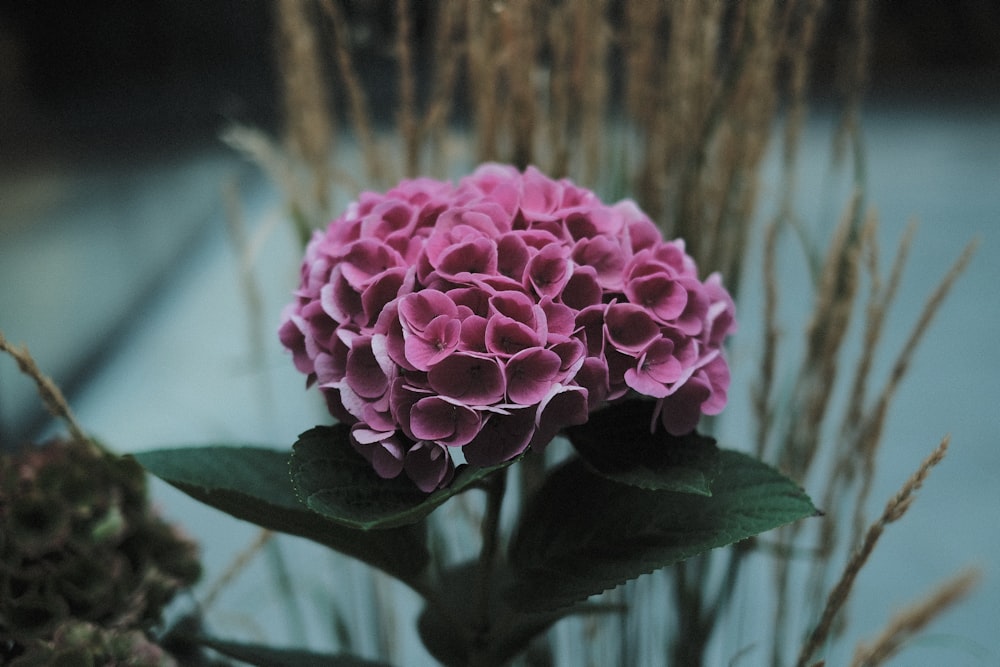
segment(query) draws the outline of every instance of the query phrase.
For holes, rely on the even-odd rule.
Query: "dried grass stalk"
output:
[[[961,276],[974,254],[978,243],[974,241],[969,243],[926,302],[916,323],[891,369],[889,378],[870,410],[865,416],[856,448],[863,457],[865,468],[873,468],[878,446],[890,404],[900,383],[905,376],[916,349],[957,279]],[[857,544],[863,530],[864,518],[863,511],[871,490],[872,483],[871,474],[863,477],[855,502],[854,537],[852,544]]]
[[[794,479],[803,480],[818,453],[821,429],[832,394],[839,367],[839,353],[850,321],[854,299],[858,285],[860,236],[857,231],[861,202],[860,194],[856,193],[840,223],[831,242],[820,278],[813,314],[807,330],[807,345],[806,354],[796,384],[789,410],[796,418],[779,453],[779,465]]]
[[[434,161],[433,171],[440,177],[446,173],[444,147],[447,142],[448,122],[454,103],[456,85],[461,64],[466,54],[466,45],[463,36],[465,7],[462,0],[454,0],[437,5],[437,19],[435,24],[433,57],[429,99],[420,127],[421,142],[428,140]]]
[[[232,583],[240,573],[244,571],[257,555],[276,535],[272,530],[262,529],[256,535],[249,545],[239,552],[233,560],[213,583],[203,598],[201,604],[202,611],[206,611],[215,604],[218,598]]]
[[[834,138],[835,159],[841,159],[850,143],[857,160],[863,154],[860,149],[861,135],[860,110],[862,97],[867,85],[868,72],[871,49],[872,33],[870,26],[872,12],[871,8],[872,0],[851,0],[849,12],[848,28],[839,53],[839,63],[837,69],[837,88],[845,101],[839,125]]]
[[[501,52],[495,6],[487,3],[471,1],[467,4],[466,20],[468,81],[472,99],[472,108],[476,125],[476,158],[480,161],[498,160],[499,108],[501,103],[498,82],[499,74],[502,70],[504,58],[509,58],[511,54]]]
[[[898,653],[908,641],[925,629],[930,623],[967,596],[976,586],[980,578],[979,570],[970,570],[958,574],[942,584],[926,596],[896,614],[878,636],[868,644],[859,644],[856,649],[850,667],[876,667],[884,663]]]
[[[802,648],[796,663],[797,667],[805,667],[830,634],[835,619],[845,604],[852,590],[858,574],[867,561],[885,529],[889,524],[899,520],[907,511],[915,498],[914,494],[922,485],[931,471],[945,456],[950,439],[946,436],[934,451],[925,459],[917,470],[890,500],[885,507],[881,516],[869,526],[861,544],[848,561],[839,579],[829,594],[819,619]]]
[[[9,342],[0,330],[0,351],[8,354],[15,360],[21,372],[29,377],[35,382],[38,393],[48,411],[55,417],[62,420],[66,424],[72,438],[76,441],[82,443],[89,443],[91,447],[100,448],[88,438],[76,419],[62,392],[54,381],[40,370],[30,352],[26,346],[18,346]]]
[[[385,175],[385,168],[379,153],[371,123],[367,97],[354,66],[350,48],[350,35],[346,18],[337,3],[332,0],[320,0],[320,6],[333,26],[334,34],[334,59],[347,97],[349,118],[360,146],[368,178],[375,183],[380,183]]]
[[[772,398],[777,357],[776,352],[780,333],[777,322],[778,283],[777,274],[777,243],[780,226],[779,220],[774,220],[768,226],[765,233],[763,265],[764,269],[764,339],[760,362],[759,385],[752,398],[758,426],[756,441],[756,453],[759,459],[763,457],[773,424],[774,411]]]
[[[330,104],[325,76],[321,64],[320,49],[315,29],[315,21],[308,9],[311,5],[302,0],[278,0],[276,6],[278,60],[282,80],[286,135],[290,151],[308,165],[313,178],[312,194],[324,214],[329,207],[330,160],[335,134],[331,121]]]
[[[398,118],[397,122],[403,139],[405,170],[406,176],[415,176],[419,170],[419,141],[416,105],[416,76],[412,45],[410,14],[410,4],[408,0],[396,0],[396,31],[395,50],[399,65],[400,87]]]

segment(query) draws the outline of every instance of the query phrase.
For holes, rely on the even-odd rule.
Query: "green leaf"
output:
[[[711,485],[719,463],[719,452],[713,439],[694,433],[683,436],[673,436],[662,430],[651,431],[654,401],[631,400],[605,408],[591,416],[586,423],[566,429],[565,433],[581,457],[603,476],[622,483],[650,490],[663,490],[704,495],[711,495]]]
[[[389,479],[381,479],[368,463],[348,442],[349,427],[340,424],[333,426],[318,426],[302,434],[294,445],[291,466],[293,484],[299,497],[309,508],[342,525],[366,530],[396,527],[420,521],[448,499],[479,483],[492,473],[514,463],[510,461],[491,467],[474,469],[470,467],[460,468],[449,486],[429,494],[422,492],[405,476]]]
[[[479,580],[478,562],[466,562],[443,572],[434,605],[427,603],[418,620],[418,630],[425,647],[439,662],[449,667],[461,667],[472,664],[504,665],[525,650],[533,639],[546,631],[558,620],[574,614],[621,612],[624,608],[620,606],[581,605],[537,612],[526,612],[514,610],[501,594],[511,580],[510,570],[499,563],[491,573],[489,581],[491,587],[488,610],[488,632],[482,634],[480,599],[478,594]]]
[[[414,582],[428,564],[430,557],[426,545],[426,526],[415,525],[400,529],[371,533],[339,525],[308,509],[296,497],[289,476],[289,455],[287,451],[247,447],[212,446],[208,447],[158,450],[133,455],[147,470],[198,500],[235,517],[269,529],[307,538],[374,566],[406,582]]]
[[[259,667],[389,667],[388,663],[376,662],[345,654],[322,654],[296,649],[283,649],[254,644],[248,644],[212,639],[198,638],[197,643],[215,650],[231,658]]]
[[[742,453],[721,450],[712,497],[685,493],[646,490],[615,482],[595,473],[578,458],[553,471],[526,505],[510,547],[510,560],[516,578],[506,592],[512,605],[519,609],[533,611],[556,609],[588,598],[639,576],[706,551],[732,543],[817,513],[809,498],[797,485],[766,465]]]

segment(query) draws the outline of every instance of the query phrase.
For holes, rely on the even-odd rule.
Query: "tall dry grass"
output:
[[[676,566],[665,576],[668,595],[637,603],[635,587],[612,592],[612,598],[632,609],[627,620],[580,622],[578,646],[616,646],[621,665],[638,661],[629,641],[645,633],[665,637],[661,653],[670,664],[702,665],[706,649],[730,609],[751,553],[769,553],[773,571],[772,597],[759,605],[774,610],[773,636],[764,638],[772,665],[809,665],[820,659],[825,644],[843,634],[846,605],[856,576],[885,526],[901,517],[928,473],[944,454],[944,444],[923,464],[870,527],[864,512],[876,473],[878,446],[893,396],[936,310],[969,259],[970,248],[945,276],[895,358],[888,381],[874,394],[872,370],[888,312],[899,286],[912,236],[903,237],[886,277],[881,272],[876,219],[866,200],[860,111],[870,44],[871,0],[849,0],[843,33],[831,36],[826,19],[832,5],[821,0],[702,1],[608,0],[446,0],[431,4],[393,0],[390,48],[398,66],[391,128],[374,126],[364,64],[357,60],[344,5],[336,0],[281,0],[275,4],[286,135],[276,140],[248,128],[233,128],[226,140],[265,166],[282,190],[303,232],[332,218],[338,191],[351,197],[361,189],[387,187],[406,175],[450,176],[487,159],[539,167],[554,176],[568,176],[610,198],[632,196],[670,237],[682,237],[704,272],[719,270],[736,292],[754,234],[763,236],[764,275],[741,288],[762,290],[764,333],[753,403],[756,453],[804,484],[824,508],[846,509],[847,524],[830,519],[788,527],[774,541],[754,541]],[[799,144],[806,118],[815,50],[819,39],[837,41],[841,122],[834,140],[838,158],[846,159],[856,189],[816,266],[811,320],[803,325],[806,349],[799,360],[779,356],[785,324],[777,320],[783,287],[777,273],[780,239],[803,226],[794,209]],[[962,577],[931,594],[856,653],[858,664],[875,664],[968,591],[972,578]],[[782,166],[778,214],[757,230],[762,159],[770,143],[779,141]],[[416,41],[415,9],[429,13],[423,44]],[[860,335],[862,354],[854,362],[846,358],[845,341]],[[795,575],[793,559],[809,554],[806,579]],[[832,414],[838,390],[850,397],[841,414]],[[529,471],[520,481],[528,487],[541,471]],[[800,618],[818,619],[813,627],[802,627]],[[794,391],[777,391],[790,378]]]

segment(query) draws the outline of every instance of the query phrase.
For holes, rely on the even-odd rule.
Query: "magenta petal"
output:
[[[647,374],[638,369],[630,368],[624,373],[624,382],[632,389],[643,395],[658,398],[666,397],[670,393],[670,389],[662,383],[658,382]]]
[[[688,279],[684,281],[688,296],[688,300],[684,310],[673,325],[687,336],[696,336],[701,333],[705,327],[710,303],[707,295],[700,284],[696,280]]]
[[[600,407],[609,396],[609,374],[607,364],[601,359],[594,357],[587,357],[574,377],[575,383],[588,391],[588,411],[593,411]]]
[[[476,355],[458,352],[446,357],[429,370],[427,378],[430,387],[439,394],[460,400],[463,404],[476,406],[493,404],[503,400],[506,384],[503,371],[496,360],[484,355]]]
[[[432,321],[441,316],[455,317],[457,313],[457,308],[454,302],[445,294],[439,291],[427,289],[409,294],[402,298],[398,307],[399,317],[406,330],[416,333],[421,333]]]
[[[546,218],[556,207],[561,199],[562,191],[561,184],[547,177],[535,168],[529,166],[525,171],[522,177],[522,187],[521,210],[529,219]]]
[[[314,373],[314,363],[306,351],[305,323],[301,318],[292,314],[282,323],[279,329],[279,338],[282,344],[292,352],[294,365],[298,371],[307,374]]]
[[[402,470],[403,466],[403,461],[399,458],[403,455],[398,440],[394,439],[390,439],[379,443],[373,446],[371,457],[371,462],[374,470],[381,478],[388,479],[394,478],[398,476]]]
[[[567,257],[567,251],[564,247],[552,244],[547,246],[529,260],[526,270],[526,274],[531,287],[539,297],[547,296],[553,297],[561,293],[571,275],[572,270]]]
[[[488,351],[502,357],[507,357],[529,348],[538,347],[541,343],[534,329],[510,318],[494,314],[487,322],[486,331],[486,346]]]
[[[529,251],[524,241],[519,235],[510,233],[503,236],[497,241],[498,260],[497,271],[502,275],[520,284],[529,259]]]
[[[435,396],[420,399],[413,405],[410,415],[410,429],[417,440],[432,440],[446,446],[461,446],[470,442],[478,432],[481,425],[481,418],[477,412],[461,404]]]
[[[419,441],[405,455],[404,468],[407,475],[423,492],[429,493],[445,486],[450,482],[454,474],[454,465],[446,448],[436,443],[424,441]]]
[[[578,266],[574,270],[559,297],[564,304],[576,310],[582,310],[588,307],[601,304],[603,296],[603,290],[598,282],[596,270],[589,266]]]
[[[474,315],[484,317],[488,316],[489,312],[489,300],[493,293],[479,287],[464,287],[447,291],[447,295],[458,307],[458,317],[465,317],[461,314],[463,306]]]
[[[703,414],[714,415],[721,413],[727,402],[727,395],[730,382],[730,369],[724,358],[721,354],[703,367],[702,372],[710,388],[711,394],[700,407]]]
[[[463,281],[471,279],[471,274],[495,274],[497,269],[497,249],[495,243],[486,238],[477,238],[469,242],[452,246],[442,253],[436,268],[441,275]]]
[[[551,298],[547,297],[541,300],[540,305],[545,316],[549,336],[554,334],[560,336],[570,336],[575,330],[575,311],[567,305],[553,301]]]
[[[331,354],[320,353],[315,360],[315,370],[317,381],[321,387],[328,387],[341,381],[344,377],[346,365],[346,353],[342,356],[335,356]]]
[[[707,382],[696,376],[691,378],[674,393],[667,397],[662,399],[661,422],[668,433],[677,436],[684,435],[694,430],[700,418],[702,404],[710,397],[711,390]]]
[[[502,291],[490,296],[489,303],[491,314],[501,315],[530,326],[534,326],[536,318],[536,303],[533,298],[520,291]]]
[[[713,347],[721,347],[726,336],[736,331],[737,327],[735,317],[735,306],[732,298],[721,284],[721,276],[717,273],[713,273],[706,279],[704,289],[711,302],[706,319],[709,330],[708,344]]]
[[[619,243],[612,239],[605,236],[597,236],[593,238],[585,238],[578,241],[573,250],[573,259],[577,264],[593,267],[596,272],[599,283],[604,289],[618,291],[622,286],[622,272],[625,265],[625,256]]]
[[[371,280],[388,269],[398,267],[405,266],[402,257],[394,250],[379,240],[373,239],[361,239],[351,244],[349,250],[340,266],[346,280],[353,288],[359,292],[364,289]]]
[[[526,449],[535,431],[535,411],[527,408],[514,410],[508,415],[491,414],[485,422],[476,438],[461,450],[470,465],[481,467],[495,465],[516,457]]]
[[[396,478],[403,471],[403,460],[405,453],[402,443],[392,434],[376,434],[359,424],[352,428],[351,436],[352,446],[369,461],[377,474],[384,479]],[[380,439],[378,435],[387,436]]]
[[[657,381],[663,383],[677,382],[682,376],[684,371],[681,362],[674,354],[674,342],[668,338],[663,338],[653,342],[640,359],[640,365],[644,372]]]
[[[361,302],[365,316],[366,324],[370,325],[376,322],[385,306],[397,297],[403,287],[407,273],[406,269],[398,268],[384,272],[371,282],[361,295]]]
[[[461,321],[460,349],[467,352],[487,353],[486,340],[487,319],[476,315],[472,315]]]
[[[643,306],[659,320],[664,323],[672,321],[679,317],[683,312],[688,302],[688,294],[680,282],[665,273],[641,276],[630,281],[625,288],[625,293],[630,302]]]
[[[663,398],[671,393],[670,384],[681,379],[684,374],[684,369],[678,359],[673,356],[674,345],[670,339],[661,339],[654,342],[639,359],[636,367],[627,369],[624,374],[624,379],[627,385],[641,394],[658,398]]]
[[[654,340],[660,336],[659,326],[653,320],[645,309],[634,304],[623,303],[609,305],[605,317],[605,330],[608,341],[618,350],[625,353],[638,354],[643,350]]]
[[[403,377],[398,377],[392,382],[389,392],[389,405],[391,413],[396,416],[396,420],[406,436],[413,440],[419,440],[414,435],[410,427],[410,421],[413,405],[418,401],[430,395],[429,390],[425,391],[413,385]]]
[[[404,348],[406,360],[416,369],[426,371],[456,350],[459,344],[461,335],[461,321],[452,317],[443,315],[434,319],[421,334],[410,333],[404,336]]]
[[[554,383],[559,373],[562,360],[555,352],[541,348],[532,348],[518,352],[506,362],[507,390],[508,399],[513,403],[524,406],[536,404],[544,398]]]
[[[353,342],[352,347],[347,356],[346,373],[345,379],[349,386],[362,398],[370,399],[379,397],[385,394],[388,389],[390,380],[376,358],[372,348],[372,338],[367,336],[356,338]]]
[[[539,405],[536,415],[536,430],[531,442],[531,447],[536,449],[546,446],[564,427],[586,423],[588,416],[588,395],[586,389],[576,386],[567,386],[555,385]]]
[[[578,313],[576,319],[577,335],[581,337],[586,346],[588,356],[595,357],[603,357],[605,348],[605,333],[604,320],[607,309],[606,305],[600,304],[585,308]]]
[[[333,271],[330,281],[320,289],[320,303],[324,312],[337,323],[344,323],[361,319],[362,303],[359,291],[352,287],[347,281],[338,267]]]
[[[547,348],[559,356],[561,361],[560,366],[560,373],[572,375],[579,369],[583,362],[586,353],[586,349],[583,343],[579,340],[575,338],[569,338],[551,344],[551,336],[550,338],[550,346]]]
[[[368,445],[385,440],[395,435],[395,431],[377,431],[368,427],[368,425],[359,423],[353,426],[350,433],[352,438],[359,444]]]

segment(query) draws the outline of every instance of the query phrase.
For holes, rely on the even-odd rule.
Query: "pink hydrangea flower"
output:
[[[552,180],[531,166],[522,173],[510,166],[486,163],[456,185],[427,179],[407,180],[383,194],[366,192],[324,231],[317,231],[308,245],[294,302],[284,310],[279,339],[292,353],[296,368],[323,392],[332,415],[351,425],[352,444],[384,479],[404,474],[427,493],[451,483],[458,449],[469,466],[490,466],[518,456],[527,448],[543,448],[562,428],[586,422],[589,412],[631,394],[656,399],[656,418],[668,432],[679,436],[695,428],[701,414],[716,414],[724,407],[730,377],[721,345],[735,328],[734,303],[715,273],[702,282],[682,241],[664,241],[657,227],[630,201],[606,206],[595,194],[566,180]]]

